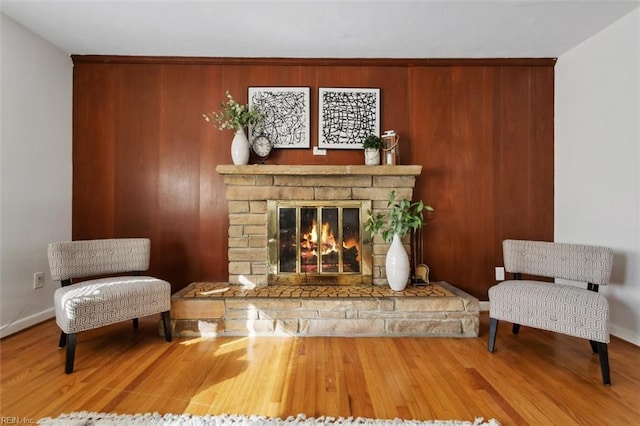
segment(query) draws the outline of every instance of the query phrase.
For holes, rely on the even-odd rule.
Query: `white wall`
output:
[[[0,336],[4,337],[53,316],[53,292],[60,284],[51,281],[46,254],[48,242],[71,239],[72,140],[72,62],[69,55],[3,14],[0,14],[1,51],[0,229]],[[40,271],[45,272],[45,284],[43,289],[33,290],[33,274]]]
[[[601,289],[610,302],[612,334],[640,345],[640,81],[640,11],[636,10],[558,58],[555,73],[555,241],[607,245],[615,250],[612,284]]]

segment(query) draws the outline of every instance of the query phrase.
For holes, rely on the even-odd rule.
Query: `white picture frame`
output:
[[[264,118],[261,128],[249,127],[249,141],[251,144],[258,135],[266,135],[275,148],[310,148],[310,91],[309,87],[248,87],[248,101],[249,109],[257,109],[262,113]]]
[[[380,135],[380,88],[326,88],[320,87],[318,95],[318,149],[363,149],[363,142],[370,135]]]

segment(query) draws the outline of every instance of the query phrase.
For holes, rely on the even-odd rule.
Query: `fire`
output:
[[[351,282],[351,277],[347,280],[341,280],[342,275],[368,272],[366,261],[371,259],[371,254],[367,247],[362,246],[361,208],[350,207],[352,203],[343,203],[336,207],[324,206],[283,207],[279,212],[278,246],[278,271],[312,276],[329,275],[338,277],[339,282]]]
[[[314,219],[313,225],[310,231],[302,234],[301,245],[302,248],[308,250],[314,250],[317,245],[317,235],[316,222]]]
[[[343,242],[343,249],[348,250],[355,247],[357,252],[356,259],[359,263],[361,259],[360,250],[360,241],[355,238],[351,238],[346,240]]]
[[[324,223],[322,226],[322,236],[321,240],[322,246],[322,254],[326,255],[332,252],[337,252],[337,245],[334,234],[328,223]]]
[[[356,252],[355,256],[358,263],[361,261],[360,242],[357,237],[351,236],[340,243],[336,237],[329,223],[323,223],[319,232],[317,223],[314,219],[310,231],[302,233],[302,237],[300,243],[301,250],[300,255],[305,262],[316,262],[312,260],[318,257],[318,250],[323,258],[323,263],[330,258],[332,254],[338,254],[342,245],[343,252],[355,248]]]
[[[326,255],[338,251],[338,245],[333,231],[329,223],[324,223],[322,226],[320,242],[321,252],[322,255]],[[310,253],[310,256],[317,255],[318,239],[318,228],[317,223],[314,219],[310,232],[303,233],[301,241],[301,248]]]

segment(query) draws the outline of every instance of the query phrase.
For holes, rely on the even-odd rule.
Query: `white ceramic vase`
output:
[[[380,149],[366,148],[364,151],[365,165],[379,165],[380,163]]]
[[[236,130],[236,131],[231,144],[231,152],[232,160],[234,165],[244,165],[248,164],[249,159],[250,155],[250,146],[247,137],[243,128]]]
[[[407,285],[410,273],[410,264],[408,255],[398,234],[394,234],[393,239],[386,256],[386,261],[385,265],[386,269],[386,276],[390,287],[395,291],[401,291],[405,289]]]

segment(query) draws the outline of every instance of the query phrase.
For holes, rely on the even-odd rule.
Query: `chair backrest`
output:
[[[613,258],[613,253],[612,249],[605,247],[575,244],[535,241],[513,240],[504,240],[503,245],[503,256],[506,271],[512,273],[520,273],[552,278],[558,278],[601,285],[606,285],[609,281],[611,273]]]
[[[110,239],[88,240],[50,243],[48,247],[48,258],[52,279],[62,281],[67,279],[119,273],[126,272],[145,271],[149,268],[150,248],[150,240],[145,238],[127,238],[123,239]]]

